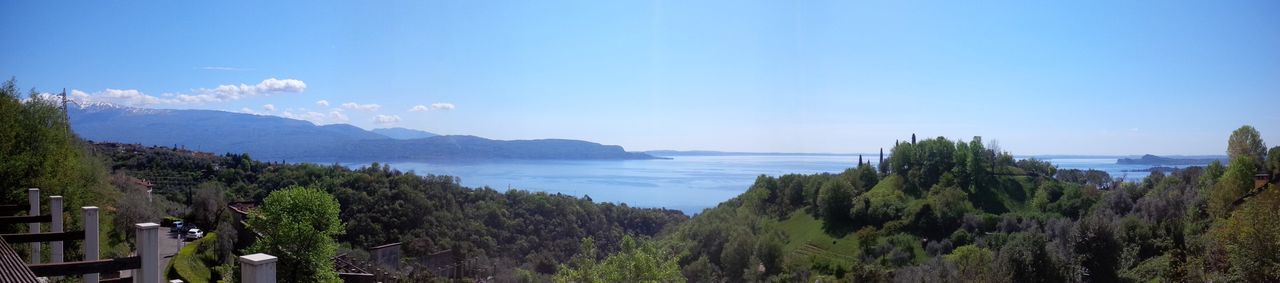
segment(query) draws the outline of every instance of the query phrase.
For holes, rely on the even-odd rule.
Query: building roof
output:
[[[370,251],[383,249],[386,248],[391,247],[398,246],[402,244],[401,242],[396,242],[394,243],[386,244],[369,248]]]
[[[247,215],[249,211],[255,209],[259,205],[255,202],[248,201],[244,202],[232,202],[227,205],[236,213],[243,215]]]
[[[23,260],[9,244],[0,237],[0,281],[5,282],[27,282],[34,283],[39,282],[34,274],[25,264]]]

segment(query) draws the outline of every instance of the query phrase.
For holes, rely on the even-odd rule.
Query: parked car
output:
[[[185,238],[188,240],[195,240],[200,238],[203,237],[204,233],[199,228],[195,228],[193,227],[186,233]]]
[[[184,228],[184,222],[180,220],[172,222],[174,223],[170,230],[171,233],[179,233],[183,231],[187,231]]]

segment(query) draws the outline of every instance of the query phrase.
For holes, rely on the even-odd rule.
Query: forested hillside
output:
[[[689,220],[663,239],[670,252],[678,256],[683,275],[691,282],[747,281],[952,282],[1219,282],[1224,281],[1247,282],[1280,281],[1280,195],[1274,184],[1255,189],[1254,174],[1280,171],[1280,146],[1267,151],[1256,130],[1246,125],[1233,133],[1228,141],[1230,164],[1214,163],[1205,168],[1194,167],[1165,174],[1156,171],[1140,182],[1123,182],[1100,171],[1060,170],[1045,161],[1014,159],[1009,153],[986,147],[977,136],[968,142],[937,138],[895,145],[890,159],[878,169],[864,163],[839,174],[760,176],[748,191]]]
[[[354,169],[336,165],[286,164],[255,161],[246,154],[215,155],[172,148],[106,143],[97,143],[94,150],[110,158],[112,169],[116,173],[147,180],[155,186],[155,193],[177,202],[194,204],[192,209],[197,209],[212,195],[225,197],[227,201],[260,201],[273,191],[295,186],[321,189],[333,195],[340,203],[340,217],[346,231],[338,237],[339,242],[355,250],[401,241],[407,256],[413,257],[450,249],[463,258],[477,261],[476,265],[496,267],[495,274],[506,275],[518,269],[529,272],[554,273],[557,264],[568,261],[579,249],[579,239],[590,237],[598,241],[604,252],[617,250],[625,235],[654,236],[668,226],[688,219],[680,211],[629,207],[624,204],[596,203],[589,198],[514,190],[503,192],[488,188],[469,188],[460,186],[455,178],[447,176],[423,175],[395,170],[380,164]],[[193,211],[188,213],[174,212],[180,215],[192,214],[198,222],[202,213]],[[203,227],[212,227],[217,223],[198,223]]]

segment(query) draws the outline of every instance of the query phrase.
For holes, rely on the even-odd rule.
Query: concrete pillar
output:
[[[33,216],[40,215],[40,193],[38,188],[28,188],[29,206],[29,215]],[[41,263],[41,242],[33,242],[29,244],[31,249],[30,260],[30,264]],[[37,222],[38,223],[29,223],[29,233],[41,233],[41,224]]]
[[[158,248],[159,230],[159,225],[155,223],[141,223],[135,225],[137,233],[136,238],[137,253],[141,260],[141,268],[135,271],[133,277],[135,283],[160,283],[161,273],[159,265],[159,252]]]
[[[93,206],[82,207],[84,220],[85,234],[85,238],[83,243],[84,253],[84,261],[91,261],[98,260],[100,255],[99,246],[99,216],[98,207]],[[95,283],[99,282],[99,274],[93,273],[91,274],[84,274],[82,277],[84,283]]]
[[[258,253],[239,257],[241,265],[241,279],[243,283],[276,283],[276,267],[277,257],[261,253]]]
[[[50,196],[50,209],[52,218],[51,223],[50,232],[63,232],[64,228],[63,209],[63,196]],[[61,241],[54,241],[50,243],[51,247],[51,254],[50,263],[60,263],[64,261],[64,243]]]

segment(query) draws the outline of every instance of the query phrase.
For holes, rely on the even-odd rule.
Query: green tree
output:
[[[1253,126],[1245,125],[1232,132],[1228,141],[1228,157],[1232,160],[1242,157],[1249,157],[1256,161],[1265,160],[1267,148],[1259,133]]]
[[[852,207],[849,211],[849,216],[852,220],[852,227],[858,227],[866,225],[878,226],[886,222],[902,218],[907,212],[909,199],[902,190],[894,189],[902,186],[901,176],[892,176],[882,181],[882,185],[872,189],[854,198]]]
[[[1253,158],[1248,156],[1233,159],[1230,163],[1225,172],[1209,193],[1209,212],[1216,217],[1221,218],[1229,217],[1228,212],[1231,208],[1232,203],[1239,199],[1253,189],[1253,178],[1256,166]]]
[[[823,227],[829,231],[833,231],[849,224],[849,213],[853,196],[853,188],[849,183],[837,178],[829,180],[822,185],[819,195],[819,213],[823,220]]]
[[[784,245],[786,240],[786,236],[780,233],[776,232],[759,237],[756,244],[755,252],[753,257],[759,259],[760,265],[764,267],[764,271],[762,275],[765,277],[781,273],[785,257],[783,250]]]
[[[966,245],[957,248],[943,258],[945,261],[955,267],[955,277],[961,282],[994,282],[998,281],[993,269],[994,258],[993,253],[989,250],[972,245]]]
[[[68,129],[68,122],[54,101],[42,98],[33,88],[25,101],[19,97],[19,91],[13,78],[0,85],[0,188],[5,188],[4,203],[17,203],[21,200],[25,201],[26,188],[43,188],[43,195],[52,195],[49,190],[65,187],[69,178],[67,175],[78,154],[75,149],[76,140]]]
[[[219,182],[205,182],[197,186],[194,190],[190,211],[190,217],[196,224],[206,228],[211,229],[218,224],[226,209],[227,203],[226,196],[226,186]]]
[[[1057,266],[1046,250],[1048,242],[1045,235],[1037,233],[1017,233],[1010,236],[1009,241],[1002,247],[996,260],[996,266],[1001,268],[1006,279],[1015,282],[1061,282],[1065,280],[1058,271]]]
[[[743,278],[744,274],[752,273],[755,267],[750,265],[750,260],[752,256],[755,239],[751,233],[744,228],[730,234],[728,241],[725,242],[720,256],[720,260],[723,273],[726,278],[733,279]]]
[[[343,233],[343,226],[339,219],[339,205],[332,195],[320,190],[296,186],[273,192],[265,198],[262,206],[252,212],[248,224],[251,229],[261,234],[261,238],[248,249],[252,252],[270,254],[279,258],[277,275],[286,282],[339,282],[332,260],[336,253],[337,245],[334,237]]]
[[[587,237],[582,239],[579,245],[579,252],[570,261],[570,265],[561,264],[555,276],[555,282],[575,282],[579,283],[596,282],[600,282],[602,276],[597,269],[597,250],[594,238]]]
[[[561,265],[553,280],[557,282],[575,282],[579,283],[598,282],[685,282],[677,261],[678,258],[661,249],[655,244],[651,242],[638,242],[629,235],[623,237],[619,252],[611,255],[598,262],[593,259],[595,252],[594,242],[589,238],[582,240],[580,255],[575,257],[573,261],[574,266]]]
[[[75,227],[80,224],[79,207],[93,205],[104,207],[113,207],[119,194],[109,183],[105,165],[92,153],[86,150],[85,145],[70,129],[69,123],[58,102],[41,95],[32,88],[23,99],[14,78],[0,84],[0,203],[15,204],[26,204],[26,188],[40,188],[42,196],[61,195],[64,199],[64,205],[67,209],[67,227]],[[68,248],[68,256],[78,255],[78,251]]]
[[[863,191],[876,186],[880,180],[879,175],[876,171],[871,165],[867,164],[862,164],[857,167],[858,175],[857,179],[860,181],[858,184]]]
[[[1271,148],[1268,152],[1266,162],[1268,171],[1274,176],[1280,175],[1280,146],[1276,146]]]
[[[711,282],[720,276],[719,272],[717,267],[713,265],[707,257],[705,255],[697,257],[697,259],[683,267],[682,272],[689,281],[696,282]]]
[[[1082,257],[1081,264],[1085,269],[1084,280],[1088,282],[1115,282],[1119,280],[1117,271],[1120,267],[1120,257],[1123,246],[1119,240],[1111,222],[1114,216],[1109,209],[1096,209],[1093,213],[1081,220],[1077,225],[1071,235],[1072,244],[1076,253]]]
[[[960,226],[961,220],[964,215],[976,210],[969,201],[966,194],[960,189],[952,187],[946,188],[936,188],[930,191],[924,202],[912,217],[912,224],[916,226],[915,230],[918,234],[928,238],[940,238],[947,237]]]
[[[840,174],[840,178],[851,184],[855,192],[861,192],[875,186],[879,182],[879,177],[874,168],[864,162],[856,167],[846,169]]]
[[[1219,242],[1227,248],[1230,265],[1230,275],[1234,281],[1247,282],[1280,282],[1280,208],[1280,190],[1271,189],[1251,199],[1243,204],[1239,210],[1233,213],[1228,220],[1215,231]]]
[[[133,245],[136,231],[134,227],[135,223],[155,222],[159,221],[163,215],[159,208],[147,199],[146,192],[139,188],[127,187],[123,187],[124,196],[118,199],[114,206],[116,209],[111,218],[113,230],[122,232],[114,236],[114,241],[120,243],[125,243],[129,245]]]
[[[226,219],[220,221],[216,228],[215,233],[221,236],[217,238],[215,250],[218,254],[218,261],[225,263],[234,263],[234,249],[239,232],[233,227],[231,219]]]
[[[1215,160],[1205,167],[1203,172],[1198,180],[1198,187],[1208,189],[1218,182],[1218,180],[1226,173],[1226,168],[1219,160]]]

